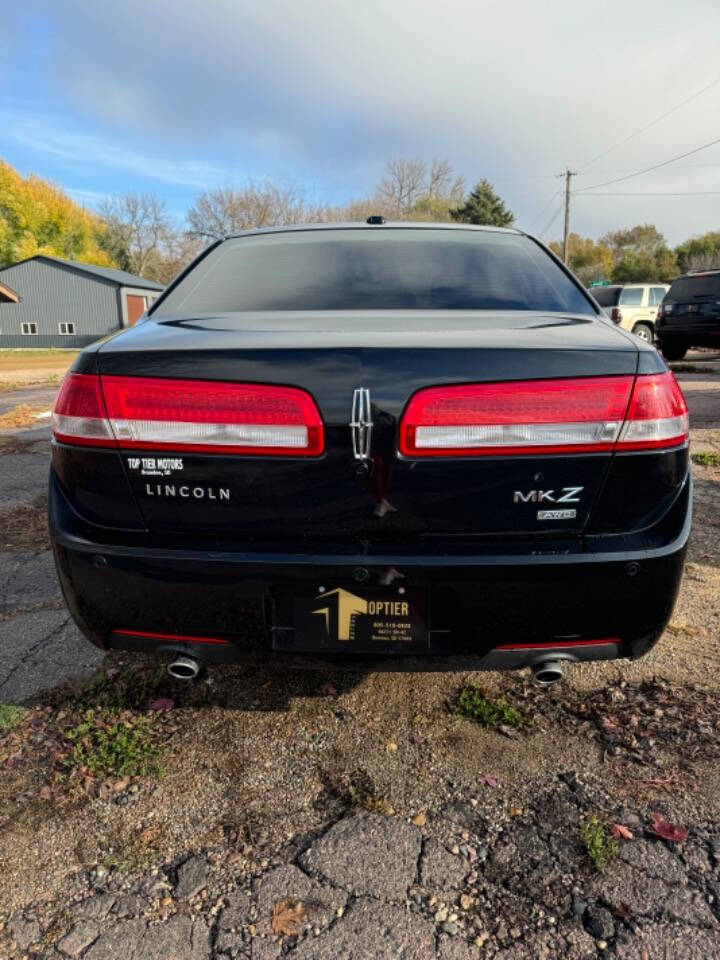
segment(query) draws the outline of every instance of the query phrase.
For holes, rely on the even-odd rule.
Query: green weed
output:
[[[159,751],[152,743],[148,721],[143,716],[121,719],[107,712],[88,709],[81,722],[74,726],[61,730],[62,736],[72,744],[70,751],[63,763],[69,773],[83,768],[99,781],[115,778],[157,775],[161,772],[158,762]]]
[[[603,872],[608,865],[617,857],[619,850],[619,843],[610,833],[609,829],[594,815],[583,822],[581,826],[582,838],[589,858],[595,868],[599,872]]]
[[[26,711],[24,708],[15,705],[7,704],[0,704],[0,733],[5,732],[17,726],[21,721]]]
[[[457,703],[456,711],[458,715],[464,718],[474,720],[484,726],[492,727],[505,726],[522,727],[522,719],[517,710],[513,707],[502,697],[495,700],[485,697],[481,689],[477,687],[465,687],[460,692]]]
[[[692,454],[691,458],[694,464],[711,467],[716,467],[720,466],[720,453],[716,452],[700,452]]]

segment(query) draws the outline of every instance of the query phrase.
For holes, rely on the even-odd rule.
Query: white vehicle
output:
[[[655,327],[658,308],[669,288],[668,284],[634,284],[593,287],[590,292],[607,314],[617,325],[632,332],[646,342],[653,343],[655,338]]]

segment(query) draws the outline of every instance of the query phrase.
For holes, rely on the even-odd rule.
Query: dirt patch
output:
[[[45,406],[34,406],[27,404],[22,404],[0,415],[0,431],[15,430],[38,425],[43,422],[43,418],[37,415],[47,413],[49,409]]]
[[[16,387],[31,383],[56,382],[65,374],[77,355],[77,351],[71,350],[66,351],[0,350],[0,389],[13,385]]]
[[[13,433],[4,434],[0,434],[0,456],[7,454],[15,454],[28,452],[33,443]]]
[[[44,496],[29,504],[16,507],[2,514],[0,525],[0,550],[16,552],[40,552],[50,549],[48,527],[47,500]]]

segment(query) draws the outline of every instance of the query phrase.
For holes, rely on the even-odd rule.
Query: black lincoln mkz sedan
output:
[[[374,223],[251,230],[213,245],[167,288],[140,323],[82,351],[64,383],[55,406],[49,514],[56,561],[67,605],[86,636],[99,647],[152,651],[172,661],[175,675],[194,675],[200,663],[277,658],[291,663],[397,669],[532,668],[542,681],[558,678],[563,662],[640,656],[657,641],[670,617],[679,587],[690,523],[691,485],[688,457],[688,412],[681,390],[654,347],[614,326],[570,272],[540,242],[518,231],[464,226],[390,224]]]

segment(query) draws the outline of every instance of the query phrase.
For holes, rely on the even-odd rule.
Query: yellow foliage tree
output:
[[[55,185],[34,175],[24,178],[6,162],[0,160],[0,268],[38,254],[42,254],[113,267],[114,261],[102,247],[106,229],[102,219],[76,203]]]

